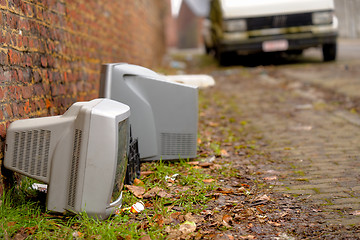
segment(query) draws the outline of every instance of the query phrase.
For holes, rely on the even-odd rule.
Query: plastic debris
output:
[[[179,175],[180,174],[173,174],[171,177],[167,176],[165,176],[165,180],[167,181],[168,180],[175,181],[176,179]]]
[[[141,201],[140,201],[136,203],[131,206],[130,212],[134,213],[138,213],[144,210],[145,208],[145,206],[143,202]]]
[[[179,83],[193,86],[201,88],[205,88],[214,86],[215,85],[215,81],[213,77],[209,75],[200,74],[196,75],[188,75],[184,74],[186,75],[169,75],[165,76],[167,81]]]
[[[46,184],[34,183],[33,183],[31,187],[33,189],[38,191],[47,193],[47,186]]]
[[[121,208],[117,209],[116,208],[115,214],[118,215],[122,213],[127,211],[131,213],[139,213],[145,209],[145,205],[142,201],[138,201],[140,202],[137,202],[130,207],[119,209]]]

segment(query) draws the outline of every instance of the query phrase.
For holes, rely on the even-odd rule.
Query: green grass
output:
[[[208,194],[215,188],[215,183],[205,183],[204,179],[212,179],[205,171],[188,164],[187,161],[181,160],[177,162],[154,162],[144,164],[145,170],[153,171],[154,173],[142,179],[144,188],[148,190],[154,187],[160,187],[173,196],[169,198],[156,197],[151,199],[141,199],[148,207],[142,212],[136,215],[128,212],[113,216],[105,220],[94,219],[90,217],[84,212],[77,214],[56,215],[45,210],[45,195],[29,189],[31,182],[28,178],[23,178],[20,185],[10,191],[5,192],[1,198],[0,215],[0,239],[10,239],[21,233],[34,239],[138,239],[143,235],[147,235],[154,239],[166,239],[167,235],[164,224],[159,224],[158,218],[165,219],[173,212],[172,207],[177,207],[177,211],[184,215],[188,213],[196,214],[202,211],[206,207],[206,203],[212,199]],[[123,193],[124,199],[124,203],[123,207],[128,207],[140,200],[135,197],[131,192],[124,190]],[[175,174],[179,174],[175,181],[170,183],[164,178]]]
[[[213,194],[219,186],[215,183],[221,178],[232,177],[238,177],[239,171],[223,159],[219,162],[225,163],[214,170],[189,164],[187,160],[181,159],[173,162],[166,161],[150,162],[142,165],[142,170],[154,172],[141,179],[146,192],[155,187],[159,187],[171,195],[171,197],[156,197],[149,199],[141,199],[145,204],[145,210],[136,215],[126,212],[111,217],[103,221],[91,218],[84,212],[77,214],[58,215],[48,212],[45,208],[45,195],[29,189],[32,183],[28,178],[23,178],[20,184],[10,191],[5,192],[1,198],[0,211],[0,239],[13,239],[18,234],[27,235],[29,239],[137,239],[146,234],[152,239],[166,239],[168,235],[167,228],[176,229],[181,223],[169,223],[170,215],[175,212],[184,216],[188,214],[196,215],[206,208],[209,202],[213,200]],[[243,119],[239,120],[233,116],[239,114],[235,102],[224,103],[221,95],[216,95],[213,100],[200,94],[199,99],[201,111],[207,111],[217,104],[220,113],[215,115],[207,113],[210,118],[199,118],[201,127],[199,137],[202,141],[197,145],[201,156],[195,161],[201,161],[212,157],[221,158],[221,152],[224,148],[224,143],[228,148],[229,153],[243,151],[248,155],[257,152],[256,141],[244,141],[239,138],[249,130],[249,122]],[[129,191],[124,188],[123,195],[123,208],[129,207],[140,200]],[[165,178],[175,174],[179,174],[174,181],[169,181]],[[213,121],[219,124],[218,127],[205,124]],[[218,116],[228,116],[230,110],[234,111],[229,118]],[[235,128],[227,128],[227,124],[233,124]]]

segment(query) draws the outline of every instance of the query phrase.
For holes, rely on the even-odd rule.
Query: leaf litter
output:
[[[273,186],[280,184],[281,179],[287,176],[277,170],[272,156],[262,151],[262,146],[267,146],[261,139],[261,134],[251,129],[251,122],[244,119],[238,119],[240,114],[226,107],[231,106],[231,102],[223,103],[230,100],[231,96],[220,95],[214,90],[210,90],[203,94],[214,96],[203,100],[203,104],[207,106],[200,111],[199,131],[201,136],[198,140],[198,158],[184,163],[185,167],[172,162],[164,164],[170,168],[174,171],[164,176],[159,176],[162,169],[156,167],[151,163],[146,163],[142,166],[147,174],[141,179],[148,185],[154,184],[141,194],[145,199],[147,208],[144,213],[131,216],[130,221],[142,221],[144,230],[150,226],[156,226],[162,229],[167,239],[314,239],[318,239],[326,235],[332,237],[347,231],[347,227],[327,224],[322,215],[321,206],[305,204],[295,197],[285,193],[273,191]],[[349,214],[359,215],[359,211],[353,211]],[[200,191],[208,186],[206,193]],[[191,179],[194,171],[198,171],[196,175]],[[201,200],[197,197],[203,194]]]

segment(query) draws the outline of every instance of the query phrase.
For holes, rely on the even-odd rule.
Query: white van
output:
[[[323,61],[332,61],[336,59],[338,27],[338,21],[334,14],[334,4],[333,0],[212,0],[210,4],[210,10],[208,18],[205,22],[208,26],[207,31],[204,35],[204,41],[207,52],[214,51],[216,57],[222,65],[229,60],[230,54],[236,53],[243,54],[247,54],[263,52],[285,52],[301,54],[304,49],[312,47],[322,47],[323,57]]]

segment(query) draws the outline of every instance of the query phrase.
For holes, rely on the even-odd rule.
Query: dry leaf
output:
[[[135,178],[134,181],[133,185],[138,186],[144,186],[144,182],[137,178]]]
[[[244,236],[240,236],[240,239],[244,239],[249,240],[255,239],[255,236],[253,235],[248,235]]]
[[[203,182],[206,183],[210,183],[215,181],[215,179],[204,179]]]
[[[215,190],[217,191],[215,192],[218,192],[224,194],[232,194],[235,192],[231,189],[225,189],[219,188]]]
[[[84,234],[78,231],[75,232],[71,235],[75,238],[81,238]]]
[[[229,239],[230,240],[234,240],[235,238],[231,235],[227,235],[227,236]]]
[[[219,123],[211,122],[210,121],[208,125],[211,127],[218,127],[219,125]]]
[[[15,222],[8,222],[7,225],[8,227],[13,226],[17,223]]]
[[[270,198],[265,194],[257,197],[256,197],[255,201],[270,201]]]
[[[270,176],[268,177],[267,177],[262,178],[266,181],[272,181],[277,180],[277,176]]]
[[[223,167],[219,164],[215,164],[212,166],[210,166],[210,169],[215,170],[220,169]]]
[[[167,193],[166,191],[159,187],[155,187],[151,189],[142,196],[145,198],[152,198],[156,196],[167,198],[173,197],[172,196],[172,195]]]
[[[199,161],[192,161],[190,162],[186,162],[190,165],[198,165],[199,163]]]
[[[143,198],[143,194],[145,193],[145,188],[141,186],[127,185],[124,186],[136,197],[139,198]]]
[[[350,213],[352,215],[356,215],[356,216],[360,215],[360,210],[357,210]]]
[[[270,221],[268,221],[268,223],[274,226],[279,227],[281,226],[281,224],[276,222]]]
[[[25,230],[27,234],[32,235],[33,235],[38,228],[38,226],[33,226],[35,227],[26,227]]]
[[[140,238],[138,239],[141,240],[151,240],[151,239],[149,235],[145,235]]]
[[[14,240],[25,240],[28,236],[29,235],[25,233],[25,228],[22,227],[18,233],[16,233],[13,239]]]
[[[154,214],[153,220],[157,223],[159,227],[162,227],[164,223],[164,219],[162,215],[160,214],[156,214],[155,216]]]
[[[140,175],[142,177],[144,177],[150,175],[154,173],[153,171],[142,171]]]
[[[227,214],[223,216],[222,219],[222,224],[227,227],[231,227],[232,221],[232,217],[229,215]]]
[[[203,168],[210,168],[208,167],[215,165],[213,163],[207,162],[202,162],[197,165]]]
[[[224,149],[222,149],[220,153],[222,157],[229,157],[230,156],[228,152]]]
[[[195,231],[196,230],[196,226],[195,222],[186,221],[180,225],[179,230],[180,231],[184,234],[189,234]]]

